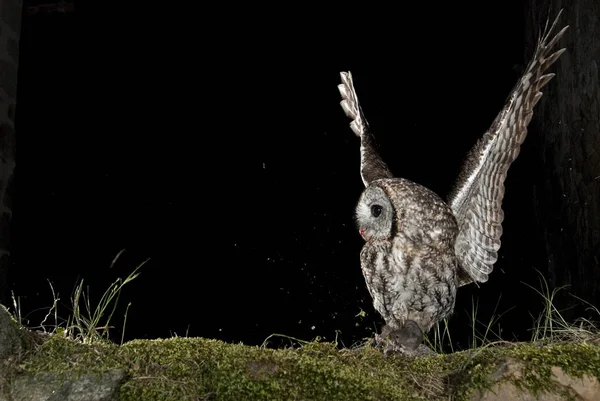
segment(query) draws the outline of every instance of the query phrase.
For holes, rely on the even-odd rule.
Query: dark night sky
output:
[[[318,335],[333,340],[336,329],[347,346],[369,334],[381,321],[374,311],[361,274],[358,256],[363,243],[354,226],[353,210],[361,191],[358,144],[339,105],[339,70],[352,70],[362,105],[382,148],[382,154],[395,174],[419,182],[445,196],[468,149],[491,123],[516,80],[532,49],[524,49],[524,2],[493,1],[482,8],[455,5],[433,9],[431,5],[348,10],[327,16],[323,10],[228,10],[226,14],[185,10],[132,10],[132,15],[104,10],[86,10],[65,16],[28,16],[23,24],[19,81],[17,199],[13,222],[14,265],[9,277],[27,312],[52,305],[49,279],[66,305],[77,278],[83,277],[96,298],[115,278],[126,276],[139,262],[151,257],[138,279],[124,288],[120,305],[130,303],[125,339],[188,334],[259,345],[269,334],[280,333],[308,340]],[[537,286],[536,267],[544,246],[536,237],[531,191],[535,162],[536,133],[534,127],[509,175],[504,206],[506,214],[501,258],[488,284],[461,289],[452,323],[457,338],[470,331],[466,317],[473,297],[479,298],[482,320],[487,322],[500,295],[499,313],[517,305],[502,322],[506,331],[524,334],[540,301],[521,281]],[[125,254],[113,269],[108,268],[113,257],[125,247]],[[30,314],[32,326],[41,320],[39,312]],[[365,318],[354,317],[362,309],[368,313]],[[113,323],[120,329],[122,313]]]

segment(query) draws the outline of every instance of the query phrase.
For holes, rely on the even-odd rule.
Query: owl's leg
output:
[[[376,337],[378,340],[378,342],[384,341],[394,330],[392,326],[388,325],[384,325],[380,334]]]
[[[385,345],[387,337],[395,330],[392,326],[386,324],[386,325],[383,326],[380,334],[375,334],[375,338],[372,341],[372,345],[377,348],[383,348]]]

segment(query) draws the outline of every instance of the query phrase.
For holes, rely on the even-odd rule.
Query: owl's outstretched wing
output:
[[[365,187],[371,182],[377,179],[386,178],[392,178],[392,174],[387,166],[381,158],[377,150],[376,144],[368,123],[361,109],[352,80],[352,76],[350,72],[340,72],[342,83],[338,87],[342,100],[340,103],[346,115],[352,120],[350,124],[351,129],[360,139],[361,164],[360,169],[362,179]]]
[[[561,10],[549,29],[547,20],[544,31],[540,36],[533,56],[523,75],[511,92],[504,107],[495,119],[487,131],[468,154],[456,184],[449,197],[449,204],[457,219],[459,229],[455,249],[460,267],[459,274],[459,286],[474,282],[486,282],[498,257],[497,253],[501,245],[500,238],[502,234],[504,183],[509,167],[519,154],[521,145],[527,134],[527,127],[533,115],[533,108],[542,96],[541,90],[555,74],[551,73],[545,74],[546,69],[554,63],[565,50],[564,48],[550,53],[568,27],[567,25],[551,38],[551,35],[561,14]]]

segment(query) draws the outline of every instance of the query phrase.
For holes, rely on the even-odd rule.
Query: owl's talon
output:
[[[392,327],[388,325],[383,325],[382,329],[380,334],[375,334],[375,336],[371,341],[372,346],[376,348],[383,348],[385,345],[386,340],[390,333],[394,332],[393,331]]]

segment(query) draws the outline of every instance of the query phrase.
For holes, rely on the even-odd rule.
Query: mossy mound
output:
[[[135,340],[120,346],[102,342],[88,345],[54,335],[20,364],[21,374],[32,376],[39,372],[67,373],[71,375],[109,372],[124,368],[125,376],[113,399],[125,401],[182,400],[344,400],[474,400],[485,399],[486,390],[505,382],[524,393],[533,395],[556,394],[561,397],[579,396],[577,391],[556,381],[556,368],[572,379],[586,377],[596,384],[600,378],[600,345],[594,342],[565,343],[540,346],[525,343],[491,347],[451,354],[411,359],[399,356],[386,357],[369,346],[359,349],[339,349],[332,343],[310,343],[301,347],[276,350],[200,338],[175,338],[159,340]]]

